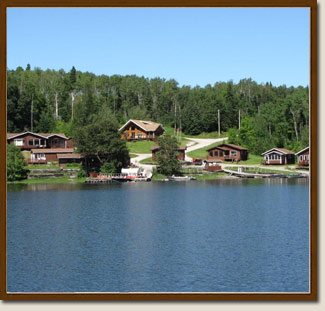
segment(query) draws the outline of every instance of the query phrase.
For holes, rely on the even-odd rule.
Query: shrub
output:
[[[23,155],[20,149],[16,147],[12,144],[10,144],[7,149],[7,180],[10,181],[20,180],[25,179],[27,178],[28,170],[26,167],[26,163]]]

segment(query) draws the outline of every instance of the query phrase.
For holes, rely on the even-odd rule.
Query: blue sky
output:
[[[70,70],[73,65],[77,70],[109,75],[118,74],[122,75],[133,74],[150,78],[157,77],[176,80],[180,85],[203,86],[217,82],[233,80],[236,84],[242,78],[251,78],[259,83],[272,82],[273,85],[302,86],[309,85],[309,8],[301,8],[147,8],[7,8],[7,65],[10,70],[20,66],[25,67],[29,62],[32,68]]]

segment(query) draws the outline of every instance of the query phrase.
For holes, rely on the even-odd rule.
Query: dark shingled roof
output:
[[[159,146],[152,146],[150,149],[153,151],[159,150],[161,147]],[[181,146],[176,150],[180,151],[184,151],[188,148],[185,146]]]
[[[214,149],[229,150],[225,148],[221,148],[223,147],[226,147],[237,150],[242,150],[242,151],[246,150],[247,151],[248,149],[237,145],[231,144],[221,144],[221,145],[213,147],[209,149],[206,150],[209,151]]]
[[[56,157],[59,159],[81,159],[84,157],[80,154],[74,153],[72,154],[60,154]]]

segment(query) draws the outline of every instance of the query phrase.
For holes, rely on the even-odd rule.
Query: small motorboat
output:
[[[168,177],[168,180],[171,181],[183,181],[196,180],[196,178],[191,176],[173,176],[175,175]]]

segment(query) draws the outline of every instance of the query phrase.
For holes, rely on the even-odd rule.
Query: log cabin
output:
[[[242,160],[244,161],[248,159],[248,149],[237,145],[223,143],[225,144],[218,145],[220,146],[213,147],[207,150],[208,154],[207,158],[207,162],[224,161],[233,161],[237,162]]]
[[[177,159],[180,161],[185,161],[185,152],[187,148],[183,146],[177,148],[178,152]],[[159,146],[153,146],[152,148],[151,146],[152,156],[152,161],[156,162],[156,153],[162,148]]]
[[[309,166],[309,146],[305,148],[296,153],[297,158],[297,162],[298,166]]]
[[[281,165],[294,164],[295,162],[295,156],[294,152],[284,148],[273,148],[261,154],[264,158],[264,164],[269,165]]]
[[[60,133],[35,133],[27,131],[23,133],[7,133],[7,144],[13,144],[20,149],[29,151],[33,149],[44,148],[44,149],[51,148],[68,148],[73,145],[71,139]]]
[[[122,134],[121,135],[121,139],[124,139],[129,141],[132,140],[156,140],[159,136],[163,134],[165,130],[162,125],[163,124],[152,122],[153,121],[134,120],[130,120],[122,126],[119,130]]]

